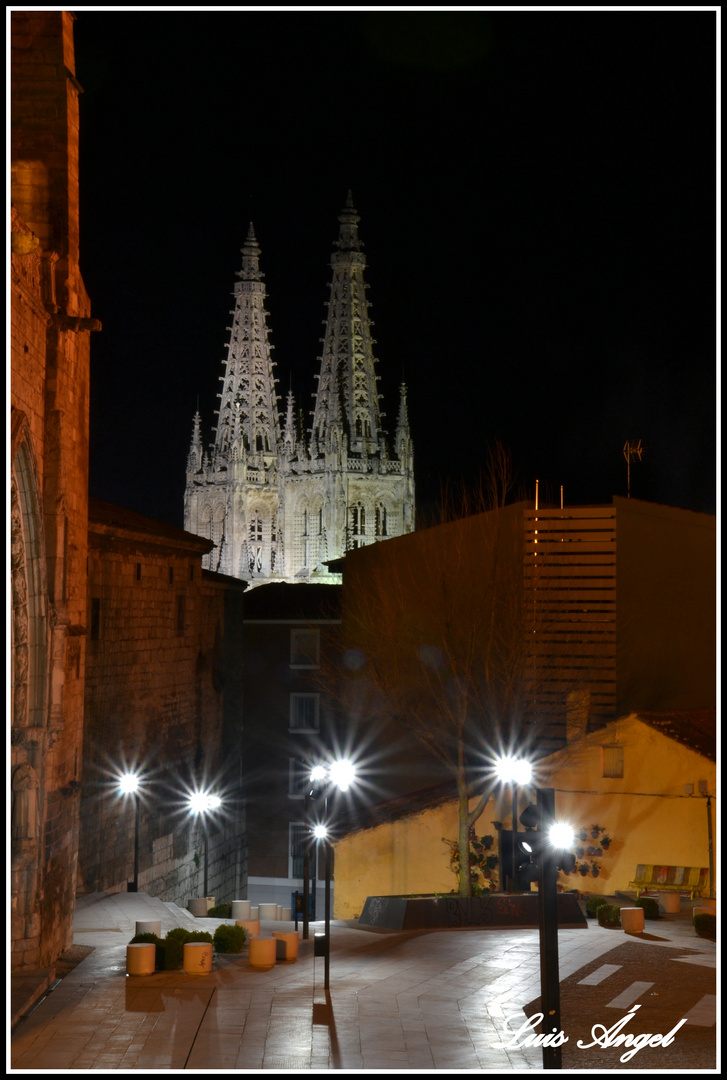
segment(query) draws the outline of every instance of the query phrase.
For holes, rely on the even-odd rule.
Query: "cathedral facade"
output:
[[[266,293],[260,266],[260,249],[251,224],[242,252],[242,265],[234,291],[235,304],[214,443],[203,448],[200,415],[195,416],[186,476],[184,528],[213,541],[215,546],[206,559],[207,568],[258,584],[267,581],[304,581],[328,583],[341,580],[326,564],[351,549],[413,531],[415,506],[412,444],[404,384],[400,389],[398,417],[392,444],[384,431],[364,277],[366,263],[358,233],[359,219],[350,194],[339,216],[339,235],[331,261],[333,275],[310,431],[301,430],[292,392],[281,417],[267,324]]]

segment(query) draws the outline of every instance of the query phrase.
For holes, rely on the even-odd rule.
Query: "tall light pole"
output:
[[[500,782],[512,784],[512,825],[511,848],[511,892],[517,891],[518,871],[518,844],[517,840],[518,822],[518,785],[525,786],[529,784],[532,774],[532,768],[530,762],[510,756],[506,756],[498,759],[496,763],[496,772]]]
[[[313,832],[316,838],[325,842],[325,907],[324,938],[324,989],[329,990],[330,960],[330,936],[332,851],[328,823],[328,794],[337,790],[343,792],[349,789],[355,778],[355,769],[351,762],[344,760],[336,760],[326,767],[319,766],[311,772],[311,797],[315,797],[321,793],[325,795],[324,804],[324,823],[317,825]]]
[[[140,783],[137,773],[127,772],[119,779],[119,790],[124,795],[133,795],[135,804],[134,846],[133,881],[127,882],[127,892],[138,892],[139,858],[140,803],[139,789]]]
[[[326,770],[324,766],[318,765],[311,769],[308,783],[305,792],[304,812],[305,826],[303,877],[303,939],[307,940],[309,936],[310,879],[310,836],[311,826],[310,801],[317,793],[318,788],[326,776]]]
[[[204,792],[196,792],[188,798],[190,813],[202,815],[204,848],[203,893],[206,898],[208,890],[208,837],[207,814],[221,806],[221,799],[217,796]]]

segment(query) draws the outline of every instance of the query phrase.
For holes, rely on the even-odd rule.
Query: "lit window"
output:
[[[604,778],[623,778],[624,774],[624,755],[622,746],[602,746],[602,759],[603,769],[602,774]]]
[[[320,634],[318,630],[302,629],[295,629],[291,631],[290,648],[290,666],[295,667],[311,668],[320,666]]]
[[[311,694],[295,693],[290,695],[290,731],[317,731],[319,727],[319,693]]]

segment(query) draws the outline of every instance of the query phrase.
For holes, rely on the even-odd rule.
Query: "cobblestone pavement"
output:
[[[311,939],[300,942],[300,957],[263,972],[250,967],[246,954],[217,956],[211,973],[158,972],[148,976],[126,976],[126,945],[135,931],[135,920],[160,918],[164,935],[174,924],[214,930],[221,920],[193,919],[188,912],[137,893],[82,898],[76,912],[74,945],[94,948],[14,1029],[10,1043],[10,1071],[285,1071],[472,1071],[511,1072],[543,1070],[541,1047],[512,1045],[514,1034],[536,1009],[540,986],[539,936],[537,930],[450,930],[409,933],[372,932],[342,921],[331,924],[330,992],[323,989],[324,959],[313,956],[313,933],[323,925],[311,924]],[[574,1071],[624,1069],[716,1070],[715,943],[696,937],[687,912],[659,920],[655,930],[638,936],[595,926],[559,931],[563,1029],[569,1040],[563,1047],[563,1067]],[[619,1048],[578,1049],[577,1039],[591,1041],[592,1025],[613,1026],[637,1003],[642,1006],[625,1030],[665,1034],[686,1015],[671,1047],[654,1047],[639,1051],[632,1063],[619,1063]],[[263,934],[291,926],[263,923]]]

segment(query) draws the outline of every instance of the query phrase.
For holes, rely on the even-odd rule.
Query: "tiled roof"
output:
[[[159,521],[147,517],[119,506],[90,497],[88,515],[89,533],[115,533],[121,536],[128,534],[142,535],[153,543],[165,542],[174,546],[206,553],[211,550],[214,545],[212,541]]]
[[[716,709],[711,708],[665,711],[639,711],[635,713],[639,720],[647,724],[666,736],[711,760],[716,762]]]

